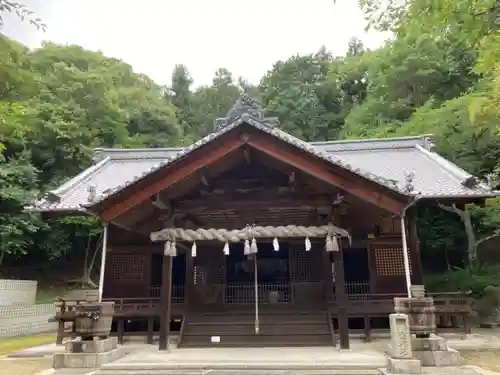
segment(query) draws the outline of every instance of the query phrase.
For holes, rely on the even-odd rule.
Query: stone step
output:
[[[178,371],[174,370],[133,370],[129,371],[125,370],[99,370],[91,375],[204,375],[209,373],[211,375],[381,375],[381,372],[377,369],[331,369],[321,373],[317,371],[310,372],[308,371],[300,371],[291,369],[278,371],[274,370],[210,370],[194,371],[182,370]],[[65,374],[55,374],[58,375],[67,375]]]
[[[158,366],[136,366],[128,368],[124,366],[120,368],[112,368],[108,365],[93,374],[96,375],[189,375],[204,375],[210,373],[210,375],[381,375],[379,369],[375,368],[367,368],[348,366],[343,367],[339,366],[331,366],[328,368],[313,369],[299,366],[284,366],[268,365],[266,369],[261,366],[254,368],[247,366],[240,366],[240,367],[228,365],[219,365],[221,366],[200,369],[200,367],[194,368],[165,367],[160,369]]]

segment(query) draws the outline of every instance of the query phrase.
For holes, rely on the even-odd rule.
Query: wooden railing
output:
[[[184,285],[173,285],[172,288],[172,303],[182,303],[184,302],[185,294],[185,290]],[[152,286],[149,290],[149,297],[152,298],[160,298],[161,296],[161,290],[160,286]]]
[[[346,282],[345,285],[345,290],[349,300],[363,300],[366,295],[370,294],[370,286],[368,282]]]
[[[276,304],[291,303],[293,299],[291,284],[288,282],[274,282],[272,283],[258,283],[257,287],[259,304]],[[225,284],[224,302],[227,304],[252,304],[255,300],[255,287],[254,283],[236,283],[232,284]]]
[[[161,313],[161,305],[159,288],[151,288],[151,295],[156,297],[136,298],[106,298],[115,302],[115,320],[117,324],[119,341],[123,342],[124,335],[147,335],[149,344],[153,342],[153,319],[158,319]],[[363,318],[365,322],[365,336],[367,341],[371,340],[371,318],[385,317],[394,312],[394,297],[405,297],[406,294],[394,294],[361,293],[369,287],[363,283],[346,283],[346,290],[348,294],[346,309],[349,318]],[[438,330],[449,328],[457,330],[459,326],[463,327],[465,333],[470,333],[469,317],[472,311],[468,294],[456,293],[432,293],[428,295],[434,298]],[[262,283],[258,285],[259,303],[268,305],[290,303],[300,296],[304,297],[311,302],[316,296],[312,295],[317,291],[319,295],[325,290],[321,282],[283,283]],[[232,284],[226,285],[225,304],[254,304],[254,283],[248,283],[244,284]],[[63,337],[74,336],[74,322],[75,316],[74,305],[66,305],[53,317],[63,328],[58,333],[58,342],[61,342]],[[145,318],[148,322],[148,332],[124,332],[125,321]],[[181,303],[184,299],[184,286],[174,286],[172,291],[174,303]],[[330,302],[328,312],[333,319],[337,318],[339,307],[334,298]],[[64,329],[64,322],[72,322],[73,329],[68,333]],[[183,311],[178,315],[184,315]],[[333,325],[331,329],[333,333]]]

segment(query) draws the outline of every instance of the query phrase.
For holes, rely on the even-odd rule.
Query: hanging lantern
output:
[[[332,252],[339,251],[339,246],[338,239],[336,235],[328,235],[326,239],[326,241],[325,248],[327,252]]]
[[[175,238],[171,243],[170,247],[171,255],[171,256],[175,257],[177,254],[176,243]]]
[[[333,250],[333,246],[332,237],[329,233],[326,237],[325,244],[325,248],[327,252],[332,252]]]
[[[224,255],[229,256],[230,254],[229,242],[228,244],[227,240],[224,246],[223,251]]]
[[[273,247],[274,251],[279,251],[279,242],[277,238],[275,237],[273,241]]]
[[[246,239],[244,243],[244,255],[249,255],[250,253],[250,243],[248,239]]]
[[[310,251],[312,247],[311,242],[308,236],[307,238],[306,236],[305,241],[305,251]]]
[[[250,249],[250,253],[252,254],[256,254],[258,251],[257,243],[255,238],[252,238]]]
[[[337,236],[335,235],[333,235],[332,238],[333,247],[333,251],[339,251],[339,244],[338,240],[339,241]]]
[[[171,245],[170,241],[166,241],[164,245],[164,256],[169,256],[171,251]]]
[[[196,257],[197,249],[196,241],[194,241],[191,249],[191,253],[193,258]]]

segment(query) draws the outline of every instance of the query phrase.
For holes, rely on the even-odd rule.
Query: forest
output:
[[[211,132],[215,119],[224,115],[243,90],[257,98],[269,114],[279,117],[282,129],[307,141],[431,134],[439,152],[471,173],[496,184],[500,173],[500,4],[494,0],[361,0],[360,4],[370,29],[393,31],[394,38],[375,50],[366,50],[361,40],[352,37],[344,56],[334,56],[324,48],[311,55],[297,55],[274,63],[255,87],[222,67],[217,70],[210,85],[195,88],[187,66],[176,65],[169,87],[160,86],[145,75],[136,73],[126,62],[75,46],[64,46],[48,43],[33,51],[0,34],[0,265],[38,263],[70,258],[83,250],[100,229],[95,220],[85,217],[66,217],[47,220],[23,210],[32,199],[57,186],[91,164],[94,147],[146,147],[185,146]],[[455,288],[479,289],[486,283],[500,283],[500,273],[470,257],[463,220],[459,214],[434,207],[421,206],[419,212],[419,234],[425,271],[442,273],[438,279],[429,277],[436,286],[453,284]],[[500,201],[494,198],[484,206],[469,206],[463,209],[472,216],[475,249],[486,239],[494,238],[500,228]]]

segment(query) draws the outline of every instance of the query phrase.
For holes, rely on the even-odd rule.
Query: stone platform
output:
[[[92,368],[96,369],[107,363],[114,361],[126,355],[127,351],[125,347],[118,347],[117,338],[114,337],[101,340],[87,341],[74,340],[68,341],[65,345],[66,349],[64,353],[56,353],[53,357],[53,368],[57,369],[64,368]]]
[[[332,347],[316,347],[282,348],[272,347],[268,348],[208,348],[200,349],[190,348],[173,350],[169,353],[160,352],[156,350],[140,350],[112,363],[103,365],[97,374],[102,375],[135,374],[187,374],[200,375],[207,372],[237,373],[296,374],[334,375],[338,374],[347,375],[379,375],[378,368],[385,366],[385,356],[382,352],[371,349],[354,349],[346,351],[341,351]],[[362,347],[363,343],[355,346]]]

